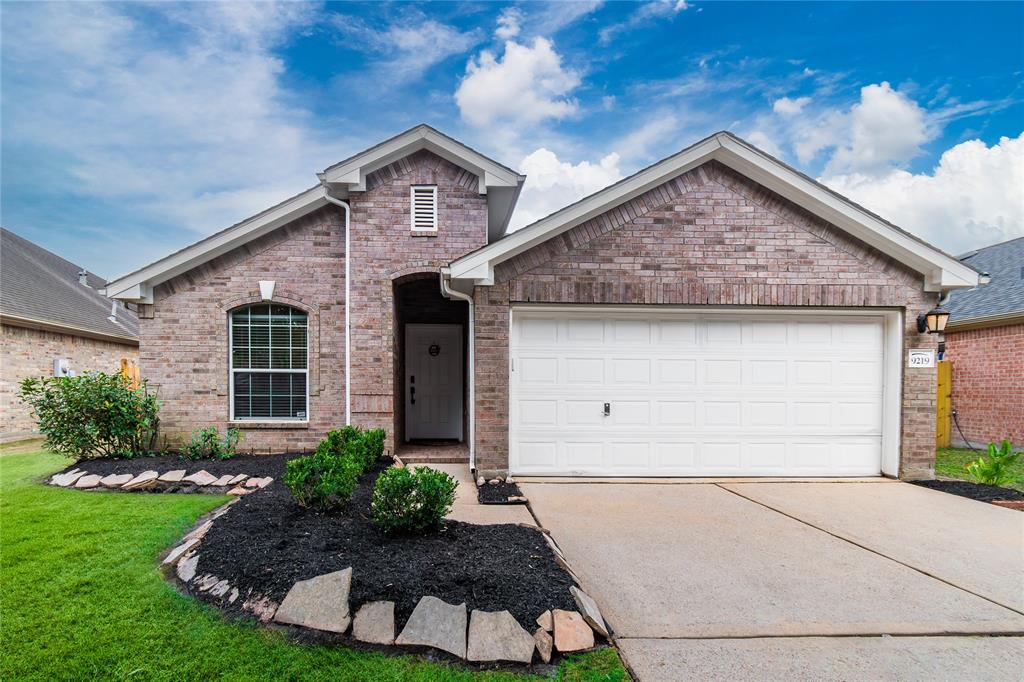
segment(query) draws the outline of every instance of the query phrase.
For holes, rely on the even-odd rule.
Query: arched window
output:
[[[308,318],[305,312],[286,305],[261,303],[234,310],[230,316],[231,420],[263,421],[282,420],[306,421],[308,417]]]

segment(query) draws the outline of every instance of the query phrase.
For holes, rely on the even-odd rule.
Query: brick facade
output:
[[[0,440],[11,440],[37,433],[36,424],[29,407],[18,399],[18,384],[25,378],[53,376],[53,359],[67,358],[73,371],[79,374],[92,371],[119,372],[121,359],[138,360],[138,350],[136,346],[56,332],[31,329],[3,324],[0,328],[0,367],[2,371],[0,378]]]
[[[945,358],[952,361],[952,408],[957,410],[959,424],[967,438],[973,442],[988,443],[1008,439],[1017,446],[1024,446],[1024,392],[1021,388],[1021,380],[1024,375],[1024,324],[1002,326],[949,332],[945,335]],[[960,433],[953,427],[953,440],[961,440]]]
[[[229,310],[259,300],[258,280],[276,281],[274,301],[298,307],[309,313],[309,423],[233,424],[245,433],[241,451],[310,451],[328,430],[345,424],[344,368],[344,210],[330,205],[155,287],[153,306],[145,306],[140,316],[141,366],[143,374],[157,387],[164,406],[161,412],[163,439],[172,444],[187,438],[193,430],[207,426],[227,427],[229,418],[227,321]],[[399,160],[369,175],[365,192],[351,194],[352,302],[352,422],[362,426],[387,428],[389,448],[393,447],[396,342],[394,284],[427,274],[436,279],[439,267],[486,243],[486,199],[477,190],[477,177],[425,150]],[[409,185],[431,184],[438,185],[438,234],[428,236],[411,234]]]
[[[905,310],[904,348],[935,348],[934,338],[916,333],[916,316],[936,303],[936,295],[923,292],[920,276],[866,245],[714,161],[686,173],[497,266],[497,286],[477,289],[477,466],[485,471],[505,469],[508,460],[507,381],[509,305],[521,302],[607,304],[896,308]],[[930,477],[934,458],[935,370],[904,369],[901,475],[908,478]]]

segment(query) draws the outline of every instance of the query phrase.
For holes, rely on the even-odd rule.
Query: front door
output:
[[[463,439],[463,381],[462,324],[405,324],[405,428],[406,440],[423,439]]]

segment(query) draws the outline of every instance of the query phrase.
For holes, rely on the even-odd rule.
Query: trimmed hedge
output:
[[[383,455],[385,434],[382,428],[366,431],[350,426],[341,429],[329,431],[312,455],[289,460],[283,482],[302,507],[317,507],[325,510],[338,509],[347,504],[358,483],[359,477]]]
[[[387,534],[412,533],[421,533],[438,526],[454,503],[457,481],[447,473],[426,467],[417,467],[414,471],[407,468],[390,468],[382,472],[376,480],[371,503],[372,519]]]

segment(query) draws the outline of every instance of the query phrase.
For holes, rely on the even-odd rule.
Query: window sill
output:
[[[417,231],[415,230],[410,232],[410,236],[415,237],[429,237],[436,238],[438,235],[438,231]]]
[[[242,430],[249,429],[254,430],[261,429],[309,429],[309,421],[243,421],[228,421],[228,427]]]

